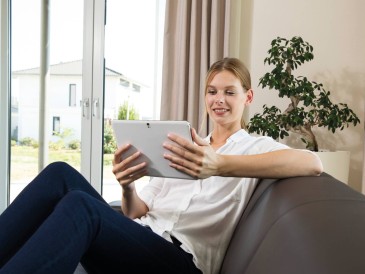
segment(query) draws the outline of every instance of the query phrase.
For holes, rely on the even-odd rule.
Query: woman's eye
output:
[[[227,90],[226,93],[228,95],[234,95],[235,93],[235,91],[229,90]]]
[[[208,90],[207,93],[210,94],[216,94],[216,91],[214,90]]]

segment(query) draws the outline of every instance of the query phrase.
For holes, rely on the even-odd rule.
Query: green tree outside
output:
[[[125,102],[119,107],[118,114],[118,120],[139,120],[139,115],[137,111],[133,105],[129,105],[129,107],[128,108],[128,103],[127,101],[123,101]],[[126,114],[129,112],[129,116]],[[129,111],[128,110],[129,108]]]

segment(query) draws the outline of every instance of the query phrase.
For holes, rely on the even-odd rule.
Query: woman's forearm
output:
[[[128,188],[124,188],[122,194],[122,203],[121,207],[124,215],[132,219],[137,218],[139,218],[143,216],[148,212],[148,208],[144,202],[140,199],[134,187],[130,185]]]
[[[322,163],[317,155],[311,152],[305,150],[287,149],[277,151],[254,155],[220,155],[220,159],[218,169],[217,176],[234,177],[243,177],[266,178],[282,178],[298,176],[319,176],[323,171]]]

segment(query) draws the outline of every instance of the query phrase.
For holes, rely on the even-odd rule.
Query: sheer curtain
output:
[[[228,51],[230,12],[231,0],[203,0],[199,1],[191,0],[166,1],[166,11],[164,41],[162,77],[161,108],[161,114],[160,116],[162,120],[188,120],[194,128],[198,130],[201,136],[205,136],[211,129],[209,122],[204,118],[205,114],[204,99],[204,85],[205,75],[208,69],[211,64],[227,55]]]

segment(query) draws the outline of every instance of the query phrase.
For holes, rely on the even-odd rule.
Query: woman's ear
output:
[[[246,100],[245,104],[246,106],[250,104],[252,102],[253,98],[253,91],[254,90],[250,89],[248,91],[247,89],[246,96]]]

